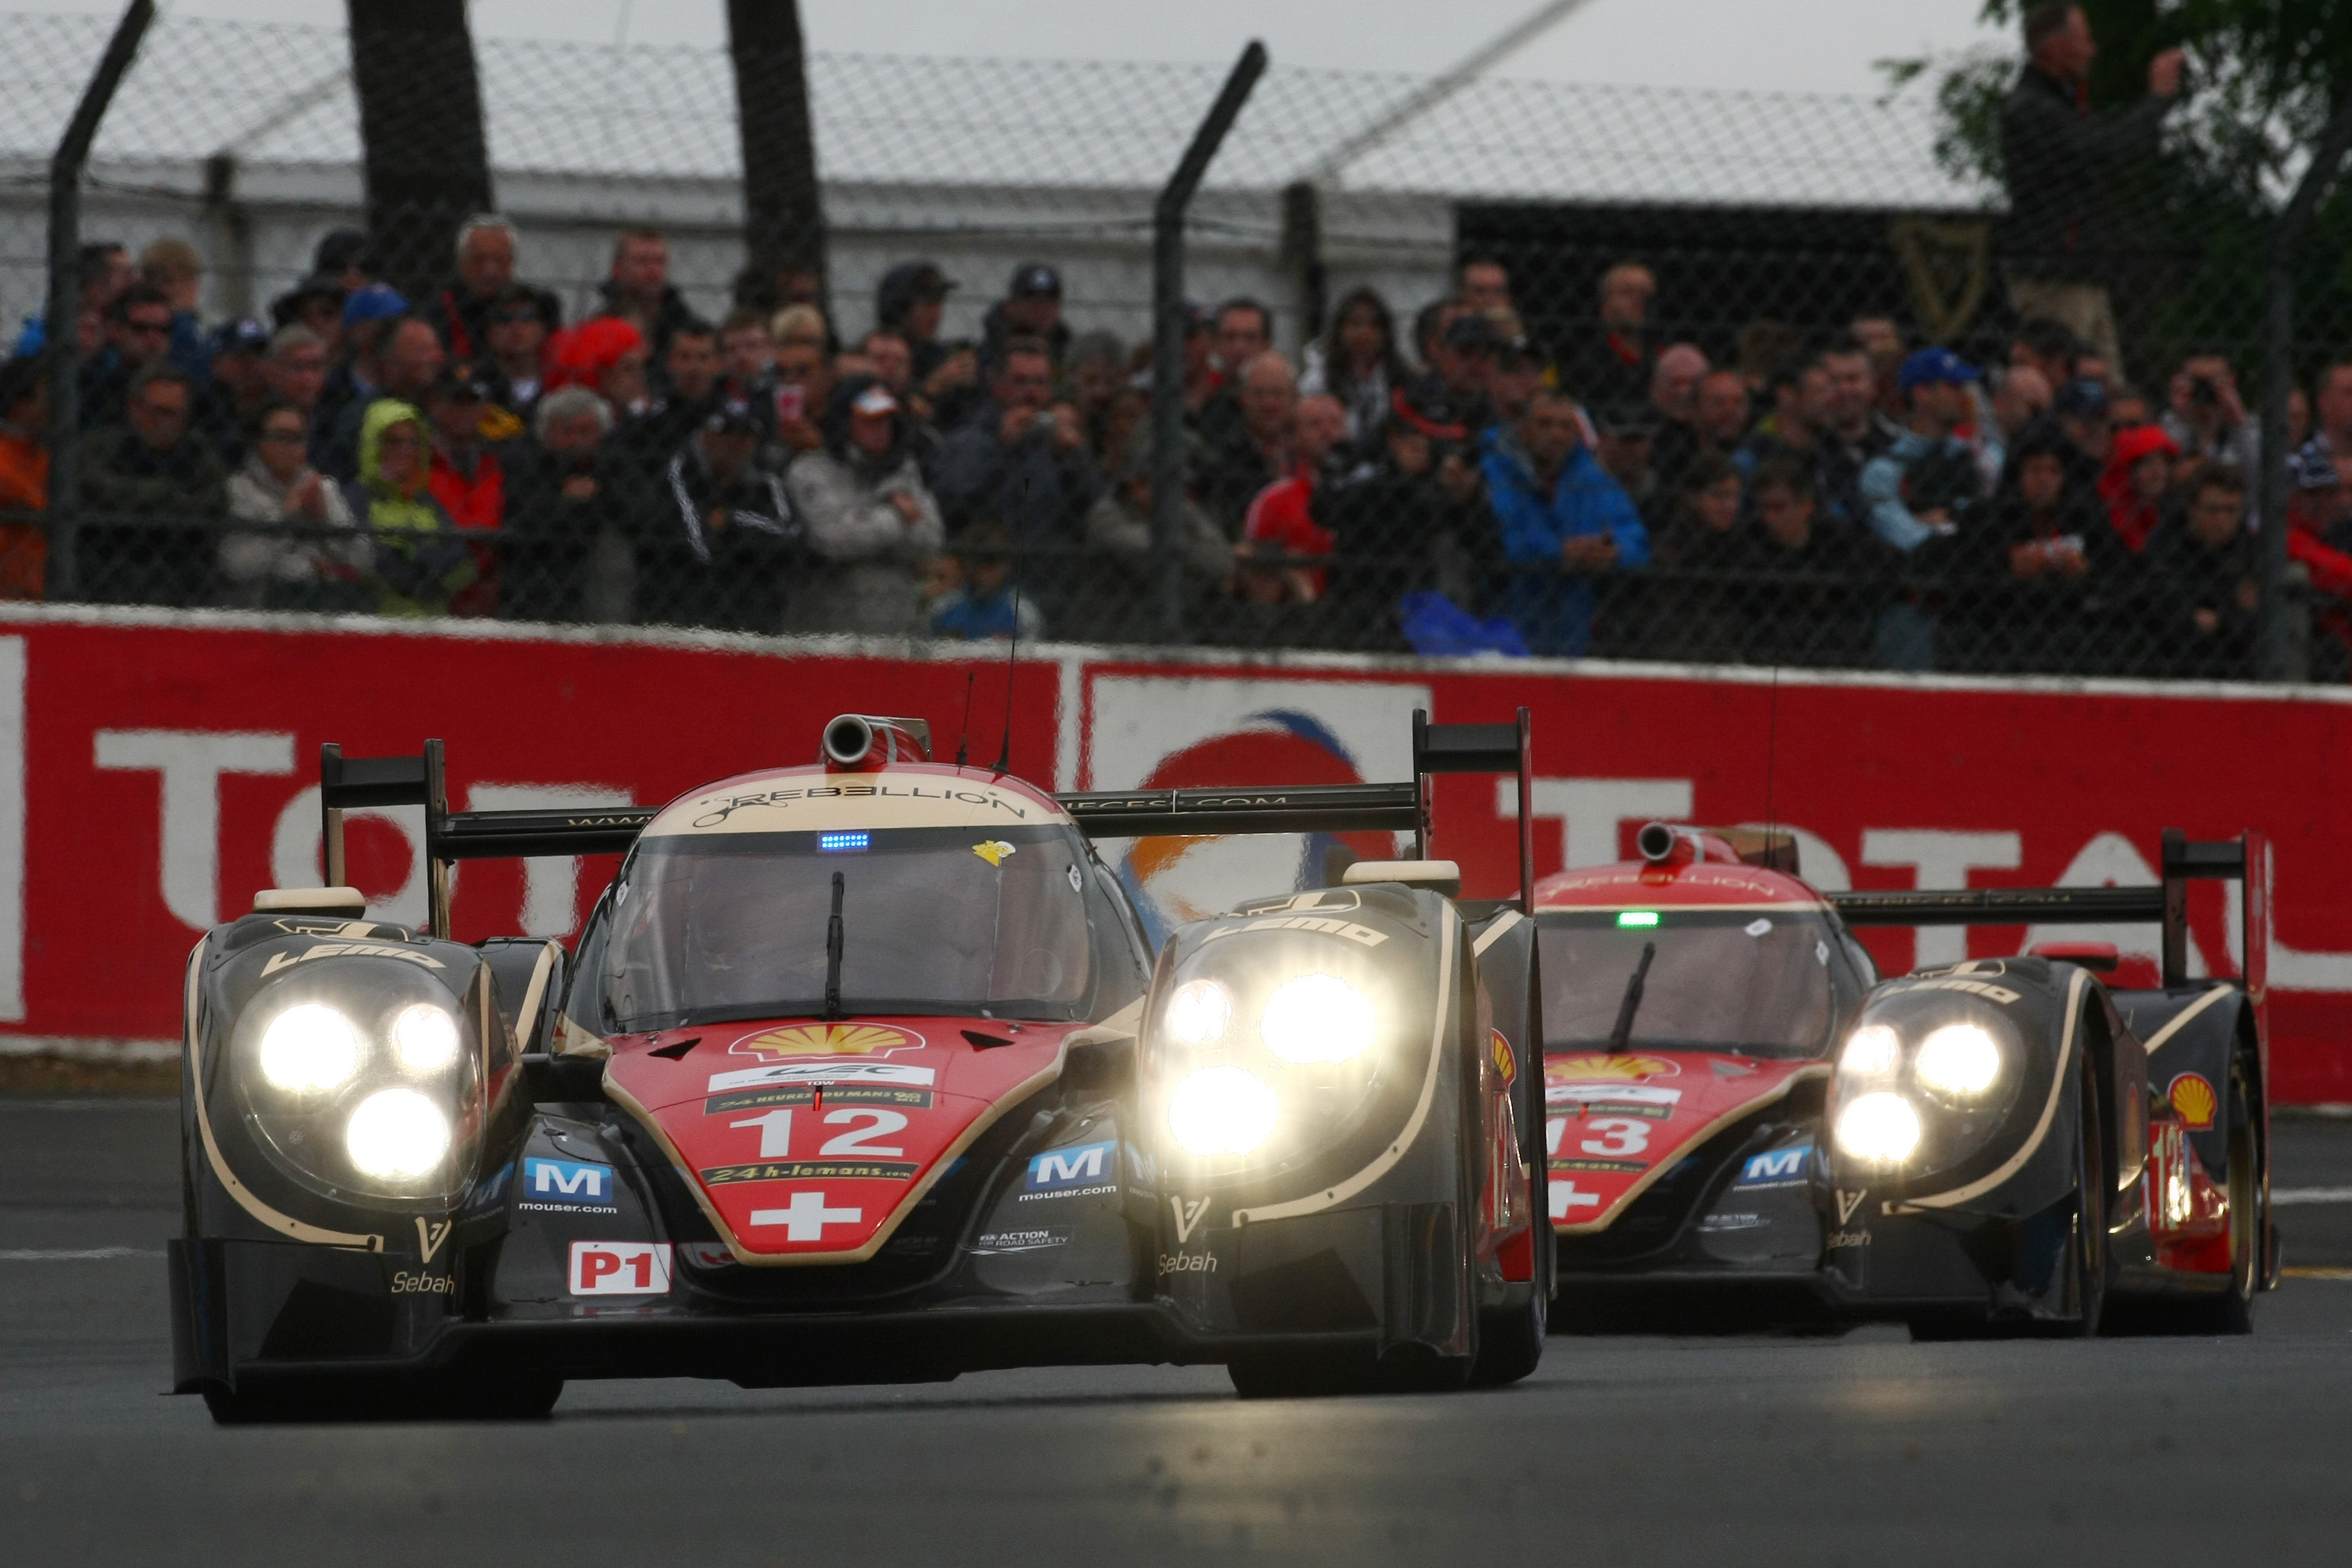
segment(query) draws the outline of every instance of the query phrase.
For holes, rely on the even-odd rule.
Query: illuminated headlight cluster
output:
[[[1989,1016],[1983,1020],[1922,1017],[1901,1030],[1887,1021],[1866,1022],[1849,1036],[1839,1053],[1832,1142],[1838,1153],[1866,1164],[1888,1168],[1917,1165],[1936,1152],[1927,1148],[1939,1128],[1958,1138],[1980,1133],[2003,1098],[2014,1089],[2015,1068],[2002,1041],[2010,1036],[2007,1025]],[[1939,1152],[1946,1159],[1959,1152],[1947,1146]]]
[[[282,996],[265,991],[252,1001],[238,1031],[241,1088],[253,1121],[271,1152],[310,1184],[381,1197],[422,1196],[451,1190],[461,1121],[477,1091],[478,1072],[465,1022],[453,1002],[434,981],[368,967],[313,973]]]
[[[1228,1162],[1249,1159],[1285,1133],[1314,1135],[1360,1104],[1381,1056],[1382,1007],[1360,982],[1303,964],[1253,983],[1232,974],[1192,978],[1178,985],[1160,1010],[1155,1040],[1165,1130],[1178,1149],[1197,1159]]]

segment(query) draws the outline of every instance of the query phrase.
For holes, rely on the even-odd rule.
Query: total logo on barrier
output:
[[[518,1205],[522,1209],[615,1214],[614,1168],[604,1164],[530,1157],[523,1161],[523,1201]]]
[[[673,1254],[671,1244],[580,1241],[571,1245],[568,1290],[572,1295],[667,1295],[671,1289]]]

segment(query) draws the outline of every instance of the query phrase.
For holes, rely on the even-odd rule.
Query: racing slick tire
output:
[[[562,1392],[563,1379],[549,1373],[518,1373],[394,1383],[318,1376],[275,1382],[234,1391],[214,1387],[204,1390],[204,1399],[215,1423],[224,1426],[432,1420],[525,1421],[547,1418]]]
[[[1521,1380],[1532,1373],[1540,1360],[1549,1326],[1547,1293],[1539,1289],[1530,1289],[1528,1304],[1524,1308],[1480,1313],[1478,1351],[1468,1379],[1469,1387],[1500,1387]]]

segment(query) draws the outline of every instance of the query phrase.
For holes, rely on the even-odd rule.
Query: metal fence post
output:
[[[2262,680],[2281,681],[2308,678],[2293,653],[2288,599],[2288,406],[2294,376],[2294,252],[2352,142],[2352,94],[2338,101],[2294,194],[2273,225],[2267,243],[2264,284],[2264,388],[2262,426],[2261,533],[2258,540],[2258,575],[2262,598],[2256,651],[2256,671]]]
[[[1153,266],[1154,335],[1151,411],[1152,531],[1162,636],[1171,642],[1183,641],[1182,518],[1184,450],[1183,360],[1186,328],[1183,277],[1185,215],[1192,196],[1268,60],[1264,44],[1254,40],[1246,47],[1155,204]]]
[[[80,314],[79,240],[80,181],[98,128],[154,16],[154,0],[131,0],[54,153],[49,175],[48,295],[44,329],[45,346],[50,353],[48,387],[50,464],[47,485],[48,534],[46,597],[68,600],[78,594],[77,525],[80,494],[78,354]]]

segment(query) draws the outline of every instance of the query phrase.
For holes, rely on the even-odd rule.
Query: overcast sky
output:
[[[1263,37],[1277,64],[1408,72],[1441,70],[1537,8],[1537,0],[800,0],[813,47],[832,52],[1149,60],[1229,61],[1252,37]],[[1861,92],[1879,90],[1874,59],[2003,40],[1978,25],[1980,0],[1803,0],[1769,5],[1759,0],[1592,0],[1496,68],[1493,74],[1560,80],[1738,89]],[[478,34],[610,44],[614,41],[719,46],[725,37],[722,0],[471,0]],[[345,16],[341,0],[163,0],[166,14],[334,26]],[[121,0],[0,0],[0,10],[120,14]]]

